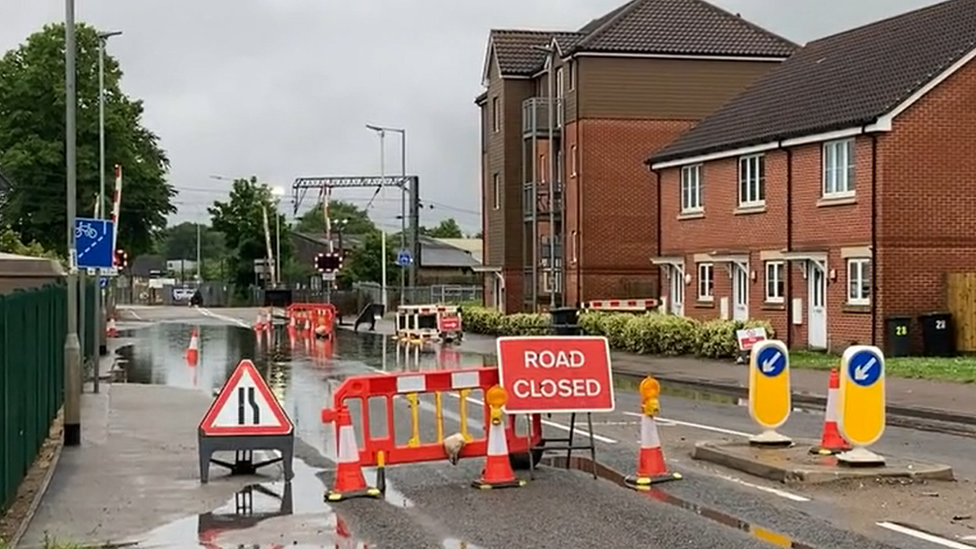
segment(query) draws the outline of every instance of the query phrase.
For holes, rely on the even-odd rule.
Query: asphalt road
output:
[[[976,463],[970,459],[973,440],[891,427],[874,450],[954,465],[960,482],[919,485],[849,485],[806,488],[767,482],[689,459],[690,448],[700,440],[740,439],[757,432],[744,407],[706,394],[662,398],[660,430],[670,466],[686,475],[684,480],[659,487],[668,504],[577,472],[542,468],[525,488],[483,492],[467,486],[478,474],[479,460],[467,460],[456,468],[444,463],[397,466],[389,469],[390,489],[385,503],[369,500],[347,501],[333,507],[357,537],[376,547],[582,547],[770,547],[743,530],[762,527],[812,548],[924,549],[968,547],[962,539],[974,533],[968,518],[976,498],[971,480],[976,474]],[[329,460],[334,454],[329,430],[316,419],[338,377],[380,369],[389,370],[437,368],[437,357],[423,354],[418,362],[414,357],[378,353],[382,340],[342,333],[332,365],[324,370],[293,366],[288,404],[302,442],[300,456],[312,467],[321,469],[319,476],[326,486],[331,482]],[[617,412],[593,416],[599,462],[630,474],[636,461],[639,400],[630,381],[622,380],[617,390]],[[253,321],[254,309],[199,311],[186,308],[133,309],[134,319],[149,322],[212,321],[247,326]],[[796,412],[782,431],[795,438],[818,438],[822,420],[821,415]],[[406,401],[398,401],[397,438],[402,444],[410,434],[409,411]],[[433,402],[427,397],[422,408],[422,439],[433,440]],[[457,431],[457,398],[445,399],[445,433]],[[547,436],[565,436],[569,418],[556,416],[547,422]],[[481,409],[476,398],[469,410],[474,424],[480,424]],[[270,523],[252,528],[253,537],[267,538]],[[913,529],[893,528],[890,523],[906,525],[937,536],[921,539]],[[463,356],[463,367],[483,364],[481,356]]]

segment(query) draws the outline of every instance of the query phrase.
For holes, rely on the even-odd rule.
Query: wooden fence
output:
[[[957,350],[964,353],[976,352],[976,273],[949,273],[947,277],[947,303],[949,311],[952,315],[955,328]]]

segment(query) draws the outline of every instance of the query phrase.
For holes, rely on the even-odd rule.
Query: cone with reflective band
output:
[[[337,458],[334,488],[326,494],[326,501],[337,501],[359,497],[378,497],[382,494],[378,489],[367,486],[360,463],[359,450],[355,432],[348,409],[342,408],[336,413],[336,436]]]
[[[510,461],[506,435],[503,421],[491,421],[488,436],[486,461],[480,479],[473,482],[472,485],[477,488],[486,489],[516,487],[525,486],[525,481],[516,477]]]
[[[117,331],[116,323],[114,318],[109,318],[107,323],[106,334],[107,337],[113,337],[111,338],[117,337],[118,332]]]
[[[192,366],[196,366],[198,361],[199,346],[198,333],[196,328],[192,328],[189,345],[186,351],[186,360],[188,365]]]
[[[641,419],[641,439],[636,474],[625,478],[625,483],[632,488],[639,490],[647,490],[653,484],[682,478],[680,474],[669,472],[666,465],[659,435],[654,417],[643,413]]]
[[[811,453],[822,455],[832,455],[851,450],[851,446],[841,435],[837,422],[838,396],[840,386],[839,371],[834,367],[830,373],[828,393],[825,416],[825,421],[821,440],[819,445],[811,449]]]

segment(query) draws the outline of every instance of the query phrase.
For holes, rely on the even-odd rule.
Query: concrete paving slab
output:
[[[771,480],[786,483],[820,484],[849,479],[894,478],[941,480],[955,480],[951,466],[894,456],[884,456],[885,466],[854,467],[838,463],[837,457],[814,455],[810,451],[816,443],[809,441],[799,441],[789,448],[765,448],[752,445],[747,442],[722,442],[706,441],[696,444],[691,457]]]

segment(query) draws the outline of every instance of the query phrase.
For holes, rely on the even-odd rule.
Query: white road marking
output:
[[[934,544],[952,549],[973,549],[974,545],[966,544],[945,538],[889,522],[877,522],[877,526],[908,536]]]
[[[676,425],[724,434],[746,438],[751,438],[753,434],[706,425],[659,417],[655,417],[655,421],[663,425]],[[633,412],[623,412],[625,415],[637,417],[641,417],[641,414]]]
[[[251,325],[239,319],[234,318],[217,313],[205,308],[201,307],[195,309],[202,315],[233,324],[246,328],[251,328]]]
[[[543,419],[542,424],[567,432],[571,431],[569,427],[570,426]],[[592,433],[593,439],[607,444],[618,444],[617,440],[594,433]],[[575,427],[574,432],[585,438],[592,435],[589,431]],[[484,405],[483,401],[471,397],[467,397],[466,401],[479,405]],[[459,399],[461,397],[454,393],[448,393],[452,396]]]
[[[728,481],[751,488],[772,494],[797,502],[808,502],[812,499],[803,496],[779,489],[753,484],[731,476],[717,475],[721,478]]]

